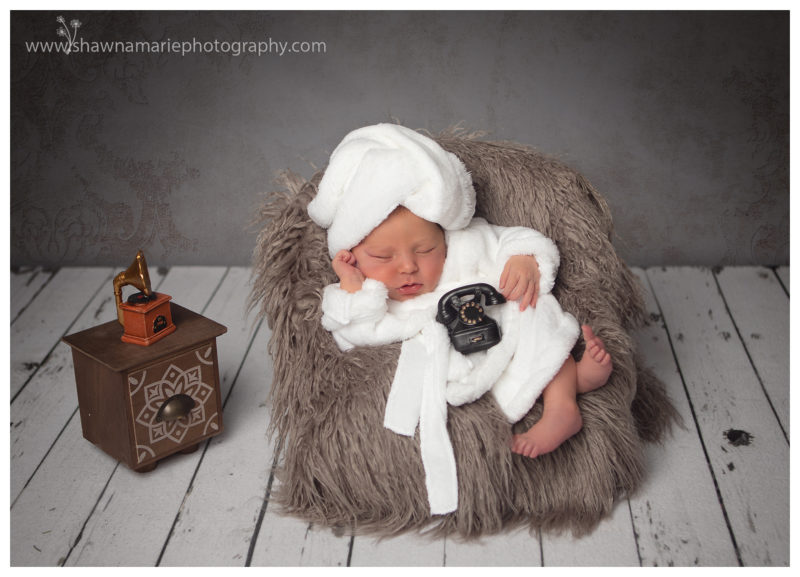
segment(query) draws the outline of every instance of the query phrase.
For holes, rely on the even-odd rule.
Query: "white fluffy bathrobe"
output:
[[[536,231],[520,227],[503,228],[491,225],[476,217],[465,229],[446,232],[447,256],[439,285],[435,291],[403,302],[388,300],[386,287],[378,281],[368,278],[359,292],[348,293],[335,284],[325,287],[323,295],[323,326],[331,331],[339,347],[346,351],[356,346],[379,345],[403,341],[400,358],[386,407],[384,426],[400,434],[413,436],[419,422],[421,449],[431,514],[443,514],[456,510],[458,501],[456,465],[446,427],[447,404],[459,405],[473,401],[490,391],[510,422],[516,422],[528,412],[543,389],[560,369],[578,338],[579,328],[577,321],[562,309],[551,293],[560,259],[553,242]],[[520,312],[517,301],[486,308],[487,312],[501,327],[502,341],[488,350],[464,356],[451,346],[446,328],[435,320],[438,299],[448,290],[476,282],[486,282],[497,288],[507,258],[514,255],[535,255],[540,269],[540,294],[536,307]]]
[[[489,390],[511,423],[522,418],[566,360],[579,334],[578,322],[561,308],[551,293],[560,260],[554,243],[536,231],[520,227],[500,228],[474,216],[476,194],[471,179],[462,162],[428,137],[396,124],[380,124],[356,129],[347,135],[333,152],[315,198],[308,206],[309,217],[327,230],[328,251],[332,259],[339,250],[353,248],[401,204],[421,218],[440,224],[445,231],[448,253],[437,290],[402,302],[389,300],[386,286],[369,278],[357,293],[347,293],[337,284],[325,287],[322,304],[324,328],[330,330],[341,349],[403,341],[398,365],[387,402],[384,425],[399,434],[413,436],[419,423],[421,452],[432,514],[445,514],[458,508],[457,469],[447,430],[447,404],[459,405],[476,400]],[[487,312],[500,324],[502,341],[490,349],[465,356],[452,349],[446,328],[435,320],[438,299],[446,292],[467,284],[485,281],[496,288],[508,257],[515,255],[535,255],[540,269],[540,294],[536,307],[520,312],[518,302],[488,307]]]

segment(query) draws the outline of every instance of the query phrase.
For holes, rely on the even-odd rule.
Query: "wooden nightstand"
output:
[[[115,320],[62,338],[72,349],[83,436],[132,469],[141,472],[152,470],[160,459],[177,452],[192,452],[204,440],[222,432],[223,425],[216,338],[226,332],[226,327],[171,302],[172,320],[177,328],[174,333],[147,347],[121,341],[123,326]]]

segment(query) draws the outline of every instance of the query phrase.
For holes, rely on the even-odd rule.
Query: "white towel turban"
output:
[[[319,225],[328,230],[328,247],[332,259],[338,251],[356,246],[396,208],[402,205],[421,218],[439,224],[446,230],[459,230],[471,221],[475,207],[475,193],[471,179],[464,165],[455,155],[444,150],[433,140],[405,127],[393,124],[378,124],[358,129],[348,134],[332,153],[329,164],[319,185],[317,196],[308,206],[308,214]]]

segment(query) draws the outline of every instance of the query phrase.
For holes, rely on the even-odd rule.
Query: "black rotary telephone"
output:
[[[490,285],[485,283],[478,283],[461,287],[448,292],[439,300],[436,320],[446,326],[452,343],[455,349],[464,354],[468,354],[488,349],[500,342],[501,338],[500,330],[495,320],[485,314],[483,306],[506,303],[506,299]]]

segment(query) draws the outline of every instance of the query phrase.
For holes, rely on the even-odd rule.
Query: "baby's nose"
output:
[[[399,268],[400,272],[407,273],[412,273],[416,271],[417,267],[416,259],[412,254],[403,255],[399,263]]]

